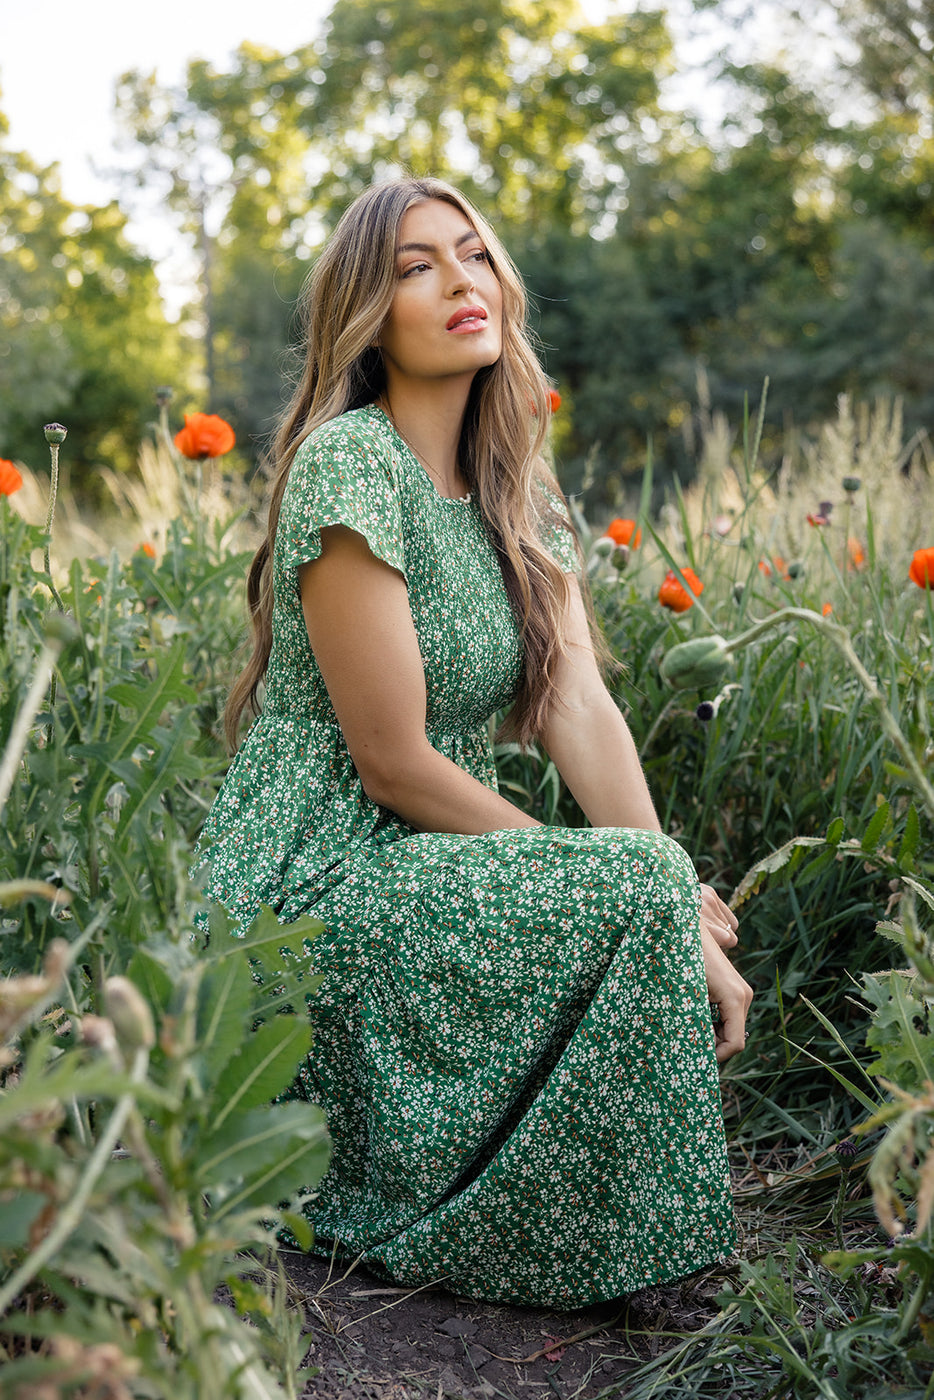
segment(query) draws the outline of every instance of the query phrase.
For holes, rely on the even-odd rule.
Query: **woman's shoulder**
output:
[[[344,457],[347,461],[376,459],[381,462],[389,462],[391,455],[391,443],[384,414],[374,405],[349,410],[316,426],[302,442],[296,454],[295,465],[334,462],[336,456]]]

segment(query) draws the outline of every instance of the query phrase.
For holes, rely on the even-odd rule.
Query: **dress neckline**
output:
[[[387,412],[375,402],[368,406],[377,413],[388,425],[394,437],[404,449],[414,463],[419,473],[424,479],[438,500],[457,505],[470,505],[473,499],[472,492],[468,491],[465,496],[447,496],[440,491],[426,469],[399,431]]]

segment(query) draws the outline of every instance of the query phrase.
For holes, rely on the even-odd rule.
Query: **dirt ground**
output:
[[[438,1289],[411,1290],[388,1285],[359,1266],[348,1269],[311,1256],[288,1253],[287,1270],[296,1302],[304,1308],[310,1348],[304,1365],[318,1369],[304,1391],[303,1400],[523,1400],[591,1400],[610,1393],[624,1397],[626,1373],[672,1342],[670,1333],[694,1331],[718,1311],[714,1298],[723,1285],[723,1271],[709,1271],[674,1284],[576,1312],[558,1312],[472,1302]]]

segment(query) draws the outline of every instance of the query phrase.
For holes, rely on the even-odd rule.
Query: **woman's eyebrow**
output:
[[[411,242],[397,247],[397,255],[413,251],[436,253],[438,250],[436,245],[415,242]],[[454,245],[455,249],[472,240],[481,237],[476,230],[471,229],[459,236]]]

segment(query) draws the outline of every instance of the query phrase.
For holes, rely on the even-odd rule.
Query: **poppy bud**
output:
[[[51,423],[44,426],[44,435],[47,442],[60,444],[64,441],[67,435],[67,431],[66,427],[59,423]]]
[[[860,489],[861,485],[861,478],[847,475],[842,480],[842,488],[848,493],[854,493]]]
[[[704,688],[717,685],[728,674],[732,667],[728,644],[723,637],[716,635],[697,638],[675,645],[663,657],[660,667],[660,673],[664,681],[676,689]]]
[[[128,978],[117,976],[106,980],[103,990],[104,1005],[109,1018],[113,1024],[121,1049],[128,1050],[152,1047],[156,1041],[152,1015],[149,1006],[136,986]]]

